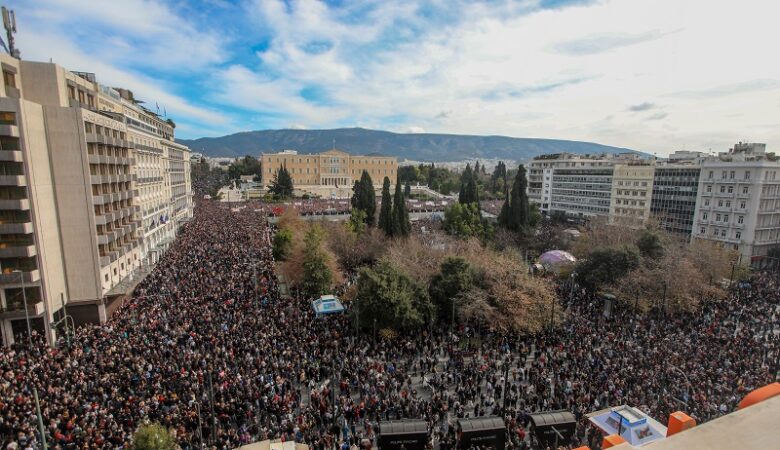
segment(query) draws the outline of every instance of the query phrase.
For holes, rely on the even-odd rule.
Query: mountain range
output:
[[[589,142],[549,139],[425,133],[398,133],[360,128],[342,128],[323,130],[281,129],[242,132],[220,137],[208,137],[191,140],[182,139],[177,141],[190,147],[193,152],[199,152],[211,157],[238,157],[246,155],[256,156],[263,152],[269,153],[289,149],[305,153],[318,153],[335,147],[351,154],[362,155],[377,153],[404,160],[444,162],[471,159],[497,159],[519,161],[527,161],[538,155],[563,152],[585,154],[636,152],[629,149],[609,146]]]

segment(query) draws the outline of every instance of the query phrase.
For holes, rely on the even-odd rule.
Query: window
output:
[[[727,178],[727,171],[723,170],[725,171],[722,171],[722,177],[720,178],[725,179]]]
[[[706,233],[706,229],[705,227],[701,227],[700,230],[700,234],[704,234]]]
[[[733,193],[734,189],[733,190],[733,186],[728,186],[728,192],[729,194]]]
[[[720,222],[721,220],[721,216],[720,214],[716,214],[716,221]]]
[[[714,174],[714,172],[713,171],[709,171],[709,175],[708,178],[711,179],[713,178]]]
[[[729,222],[729,215],[727,214],[725,215],[724,216],[724,222]]]
[[[710,206],[710,202],[709,199],[706,199],[704,205],[706,206]]]
[[[9,87],[16,88],[15,78],[15,74],[9,71],[4,70],[3,73],[4,84]]]
[[[741,209],[745,209],[746,207],[746,203],[745,201],[741,201],[740,203],[740,207]]]
[[[719,200],[718,203],[718,207],[723,207],[723,200]]]
[[[711,193],[712,191],[712,187],[711,185],[707,185],[706,187],[706,191],[707,193]]]
[[[741,239],[741,232],[737,231],[735,234],[735,238],[737,239]]]
[[[15,125],[16,123],[16,117],[15,112],[5,111],[1,112],[0,113],[0,125]]]
[[[726,235],[726,231],[727,230],[723,229],[721,231],[721,237],[724,237],[725,239]]]
[[[725,193],[725,186],[720,186],[720,193]]]
[[[739,224],[743,224],[744,222],[744,216],[741,215],[739,216],[738,217],[737,223]]]
[[[749,188],[748,186],[744,186],[742,192],[744,194],[748,194],[749,192]]]
[[[708,214],[709,213],[705,212],[703,214],[703,220],[707,220],[708,218]]]
[[[750,178],[750,171],[745,171],[744,179],[747,180],[751,179]]]
[[[735,171],[731,170],[733,171],[730,171],[729,177],[730,179],[734,179],[735,175]]]

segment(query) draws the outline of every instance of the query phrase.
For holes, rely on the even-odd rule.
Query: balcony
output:
[[[0,284],[21,284],[20,273],[8,272],[0,274]],[[39,270],[35,269],[36,270],[24,271],[21,272],[25,283],[34,283],[40,281],[40,275]]]
[[[26,181],[26,177],[23,175],[0,175],[0,186],[25,186],[27,185]]]
[[[7,244],[0,244],[0,257],[5,258],[10,258],[31,257],[36,255],[37,252],[34,244],[27,245],[15,246],[11,246]]]
[[[0,210],[30,210],[30,204],[29,199],[14,199],[12,200],[0,200]]]
[[[23,162],[23,158],[21,150],[0,150],[0,161],[9,162]]]
[[[33,233],[33,227],[31,222],[21,223],[4,223],[0,222],[0,234],[29,234]]]
[[[9,124],[2,124],[0,127],[0,135],[8,137],[20,137],[19,129],[17,125]]]
[[[0,309],[0,314],[12,316],[20,315],[20,317],[24,317],[25,311],[24,302],[20,300],[18,301],[13,301],[8,303]],[[32,316],[39,316],[45,312],[43,301],[40,299],[27,299],[27,313]]]

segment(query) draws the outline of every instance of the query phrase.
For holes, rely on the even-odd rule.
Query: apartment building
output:
[[[752,258],[766,255],[770,248],[780,245],[780,162],[772,153],[766,153],[766,144],[746,143],[739,143],[727,152],[721,153],[716,158],[709,158],[702,162],[696,202],[693,238],[717,241],[740,251],[744,263]]]
[[[632,227],[642,227],[650,216],[655,167],[655,160],[636,160],[623,163],[615,164],[613,171],[612,188],[610,201],[609,218],[610,223],[620,224]]]
[[[385,175],[395,184],[397,177],[397,158],[378,155],[357,156],[335,149],[331,149],[318,154],[300,154],[293,150],[287,150],[277,153],[263,153],[260,158],[262,167],[262,182],[264,189],[269,187],[275,174],[281,167],[285,166],[289,172],[296,188],[301,187],[330,186],[351,188],[355,180],[359,180],[364,170],[368,172],[376,186],[381,186]]]
[[[528,165],[528,191],[529,201],[537,204],[542,212],[546,214],[561,212],[574,217],[584,217],[609,216],[612,192],[612,182],[615,164],[641,160],[638,154],[607,155],[578,155],[561,153],[536,157]]]
[[[104,321],[119,304],[129,280],[135,279],[147,256],[175,234],[175,224],[191,216],[191,195],[189,185],[189,153],[187,148],[173,142],[173,124],[161,121],[133,101],[132,97],[98,84],[93,74],[70,72],[55,64],[16,60],[2,53],[0,57],[4,81],[0,96],[0,311],[0,334],[4,345],[12,342],[15,335],[27,333],[26,316],[32,317],[31,326],[51,339],[56,335],[52,323],[63,317],[64,311],[77,322]],[[148,211],[156,225],[162,217],[164,228],[150,228],[143,211]],[[153,152],[156,158],[145,159]]]

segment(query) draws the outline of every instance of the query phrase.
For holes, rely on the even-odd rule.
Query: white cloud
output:
[[[373,16],[351,23],[344,11],[313,2],[257,2],[261,17],[273,30],[273,40],[260,63],[280,65],[272,68],[261,65],[251,70],[276,72],[275,76],[298,88],[316,84],[324,99],[304,99],[294,90],[286,90],[284,96],[293,96],[285,110],[305,116],[310,127],[333,125],[331,113],[357,123],[396,122],[384,128],[424,127],[428,131],[546,137],[587,140],[666,153],[686,142],[690,147],[709,144],[722,149],[743,136],[744,129],[777,113],[780,67],[772,49],[780,34],[773,22],[772,4],[756,0],[737,3],[726,2],[659,0],[605,1],[580,6],[532,12],[534,1],[513,6],[447,2],[462,20],[449,23],[437,23],[435,13],[424,19],[415,4],[406,4],[380,21]],[[416,38],[388,44],[382,40],[390,30],[404,31],[406,22],[419,27]],[[752,128],[756,140],[780,143],[780,129]],[[651,115],[632,114],[627,105],[661,104],[665,107]],[[311,42],[327,42],[323,51],[306,52]],[[749,32],[729,32],[738,23],[750,23]],[[736,109],[744,110],[740,118],[725,117]],[[614,117],[606,127],[599,118],[610,116]],[[714,97],[731,96],[727,103]],[[562,80],[583,80],[566,85]],[[397,124],[398,116],[408,123]]]

